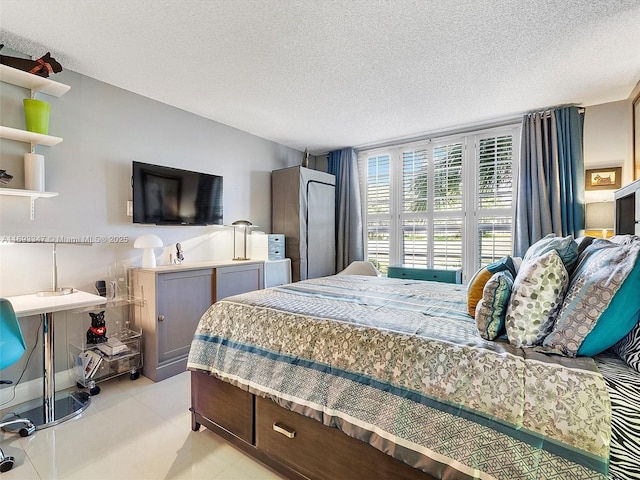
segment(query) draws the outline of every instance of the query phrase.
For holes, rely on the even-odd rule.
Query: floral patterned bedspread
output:
[[[611,409],[607,388],[592,359],[548,356],[501,342],[485,342],[477,332],[473,319],[467,314],[465,286],[451,284],[347,275],[337,275],[239,295],[216,303],[202,317],[190,350],[188,369],[206,371],[241,388],[272,399],[284,407],[330,425],[438,478],[563,479],[607,478],[611,426]]]

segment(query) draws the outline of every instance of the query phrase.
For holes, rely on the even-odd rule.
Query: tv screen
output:
[[[223,177],[221,176],[138,162],[134,161],[132,167],[133,207],[133,223],[169,225],[200,225],[223,224]]]

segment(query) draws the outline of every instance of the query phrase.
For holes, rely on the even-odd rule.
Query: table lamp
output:
[[[47,296],[58,296],[71,294],[77,291],[72,287],[59,287],[58,283],[57,248],[57,244],[70,244],[80,246],[91,246],[93,242],[85,242],[77,241],[73,239],[56,241],[46,240],[21,240],[17,241],[4,241],[1,243],[30,244],[47,244],[52,245],[52,259],[53,263],[52,274],[53,284],[51,289],[43,290],[36,292],[36,296],[42,297]]]
[[[36,295],[40,297],[47,296],[56,296],[67,295],[75,292],[74,287],[62,287],[58,286],[58,281],[57,276],[58,271],[57,260],[57,244],[70,244],[84,246],[92,246],[91,242],[62,241],[58,242],[54,241],[45,241],[43,242],[32,242],[35,243],[47,243],[52,245],[53,273],[53,287],[49,290],[42,290],[37,292]]]
[[[585,207],[585,230],[602,230],[602,238],[607,238],[607,230],[613,230],[614,226],[614,202],[610,201],[587,203]]]
[[[234,256],[233,260],[235,261],[246,260],[250,260],[247,256],[247,230],[254,226],[250,221],[246,220],[239,220],[232,223],[232,225],[234,228]],[[243,251],[244,253],[242,257],[236,256],[236,233],[237,227],[241,227],[244,231],[243,240]]]
[[[154,249],[157,248],[163,247],[162,240],[156,235],[148,234],[137,237],[134,243],[134,248],[144,249],[142,260],[142,268],[152,268],[156,267],[156,259]]]

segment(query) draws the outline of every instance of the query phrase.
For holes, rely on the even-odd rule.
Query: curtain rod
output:
[[[446,128],[420,134],[393,138],[374,143],[359,145],[352,147],[357,151],[369,150],[397,145],[403,143],[410,143],[429,140],[440,137],[444,137],[452,135],[462,134],[475,131],[513,125],[521,123],[523,114],[518,114],[482,122],[475,122],[452,128]]]
[[[558,106],[550,107],[545,109],[533,110],[526,113],[525,115],[540,114],[546,116],[550,115],[552,110],[554,110],[560,108],[573,107],[577,107],[579,115],[580,114],[584,114],[585,112],[585,107],[578,106],[576,105],[560,105]]]
[[[577,105],[560,105],[555,107],[550,107],[547,109],[520,113],[507,116],[479,122],[474,122],[451,128],[446,128],[420,134],[394,138],[372,143],[357,145],[352,148],[357,151],[370,150],[392,146],[404,143],[410,143],[429,140],[434,138],[466,133],[485,129],[496,128],[521,123],[524,116],[532,113],[541,112],[546,112],[550,113],[551,109]],[[314,156],[319,157],[328,155],[329,151],[323,151]],[[578,112],[583,115],[586,107],[578,107]]]

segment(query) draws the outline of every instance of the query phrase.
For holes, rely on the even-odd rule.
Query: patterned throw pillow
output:
[[[613,349],[615,353],[631,367],[640,373],[640,320],[636,325],[624,338],[614,345]]]
[[[554,234],[549,234],[529,247],[523,258],[523,263],[539,257],[553,250],[557,252],[562,260],[567,270],[571,271],[578,257],[578,245],[571,235],[566,237],[558,237]]]
[[[634,242],[640,242],[640,237],[639,237],[635,235],[628,234],[625,234],[621,235],[616,235],[608,239],[612,242],[621,245],[628,245],[633,243]]]
[[[483,291],[483,296],[477,305],[475,317],[478,330],[483,339],[493,340],[501,334],[504,328],[506,312],[512,290],[514,279],[512,273],[508,270],[494,274],[486,284]]]
[[[512,256],[507,256],[478,270],[473,276],[469,282],[467,289],[467,303],[469,315],[475,318],[477,305],[482,297],[484,288],[486,284],[493,275],[498,272],[507,270],[511,272],[513,277],[515,277],[519,261],[515,261]]]
[[[568,284],[569,276],[561,258],[554,249],[534,260],[523,263],[514,281],[513,289],[507,310],[506,319],[506,328],[509,342],[517,346],[529,346],[538,345],[542,342],[553,326],[557,314],[562,304]]]
[[[567,294],[553,331],[544,341],[544,345],[549,350],[569,356],[583,355],[593,356],[612,346],[626,335],[637,323],[640,312],[640,296],[638,288],[640,284],[640,264],[638,260],[640,249],[640,241],[622,245],[598,239],[584,250],[573,273]]]

